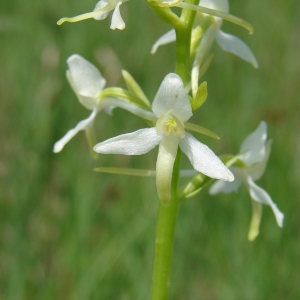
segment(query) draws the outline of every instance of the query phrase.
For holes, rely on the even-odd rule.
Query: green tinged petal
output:
[[[192,131],[209,136],[215,139],[219,140],[221,138],[213,132],[209,130],[204,127],[188,122],[186,122],[185,124],[184,122],[185,129]]]
[[[218,10],[210,9],[205,7],[199,6],[184,2],[179,3],[175,6],[179,7],[193,10],[208,14],[212,16],[219,17],[230,22],[240,26],[248,30],[250,34],[253,34],[254,30],[252,25],[244,20],[242,19],[227,13]],[[201,6],[201,1],[200,4]]]
[[[201,107],[203,105],[207,98],[208,93],[207,90],[207,83],[206,81],[202,83],[201,83],[199,87],[198,88],[195,99],[191,103],[193,111],[195,111]]]
[[[125,70],[122,70],[122,75],[124,79],[126,84],[129,91],[140,99],[149,107],[150,107],[150,103],[148,99],[144,93],[141,88],[131,75],[130,73]]]
[[[99,99],[110,98],[108,97],[123,99],[123,100],[131,102],[137,104],[143,108],[149,110],[149,106],[145,104],[145,102],[140,98],[131,92],[121,88],[117,87],[110,87],[112,88],[107,88],[102,91],[98,94]]]

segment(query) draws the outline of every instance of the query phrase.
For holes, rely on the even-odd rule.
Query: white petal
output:
[[[153,102],[152,107],[154,113],[158,118],[171,109],[173,115],[177,117],[180,121],[184,122],[188,120],[192,115],[192,110],[190,102],[188,97],[185,91],[183,83],[180,77],[176,74],[170,72],[164,79],[158,90],[158,91]]]
[[[115,29],[123,30],[125,28],[125,24],[122,18],[120,13],[120,9],[119,8],[122,3],[123,2],[119,1],[116,6],[112,15],[111,25],[110,28],[114,30]]]
[[[161,136],[157,135],[155,128],[148,128],[146,129],[141,129],[132,133],[125,134],[109,139],[94,146],[94,151],[99,153],[108,154],[114,154],[135,155],[139,155],[144,154],[148,152],[153,149],[157,145],[158,145],[161,139]]]
[[[268,140],[270,141],[267,141],[266,146],[265,155],[262,161],[253,164],[248,167],[248,173],[252,178],[255,181],[261,178],[261,177],[265,171],[268,160],[270,155],[271,149],[272,140]]]
[[[57,153],[61,151],[64,147],[79,131],[84,130],[91,126],[92,126],[93,123],[98,111],[95,109],[94,109],[91,114],[88,118],[79,122],[74,128],[70,130],[65,134],[63,138],[56,142],[54,146],[53,152]]]
[[[251,177],[248,177],[247,182],[249,186],[249,192],[252,199],[263,204],[270,205],[273,211],[278,225],[281,227],[283,226],[284,214],[279,210],[277,206],[272,200],[268,193],[264,190],[255,184]]]
[[[104,87],[106,82],[97,68],[89,62],[79,55],[75,54],[68,58],[67,62],[69,67],[69,72],[67,72],[67,77],[69,80],[73,89],[78,96],[80,101],[82,105],[89,109],[93,109],[97,103],[97,95]]]
[[[231,53],[250,63],[256,68],[258,67],[258,64],[256,59],[254,55],[250,49],[243,41],[236,37],[232,35],[226,33],[220,30],[218,30],[215,35],[216,39],[216,40],[219,45],[223,50]]]
[[[151,52],[151,54],[154,54],[160,46],[168,44],[176,41],[176,33],[174,29],[172,29],[166,33],[157,40],[152,47]]]
[[[98,20],[102,20],[106,18],[109,12],[109,11],[113,9],[106,0],[101,0],[95,5],[94,12],[99,11],[103,11],[103,14],[95,16],[94,19]]]
[[[240,153],[242,153],[241,158],[245,163],[249,166],[254,163],[260,162],[264,160],[266,155],[266,148],[265,146],[267,138],[267,124],[263,121],[262,121],[254,132],[251,133],[243,142],[240,149]]]
[[[182,139],[180,139],[179,144],[182,151],[186,154],[194,168],[196,170],[212,178],[228,181],[233,181],[234,177],[232,173],[214,153],[209,147],[201,143],[190,134],[186,132],[186,136]]]
[[[228,0],[201,0],[199,4],[200,6],[212,9],[218,10],[224,12],[229,13],[229,7]],[[220,28],[222,24],[223,20],[221,18],[215,17],[214,18],[217,23],[218,28]],[[203,15],[207,16],[207,14],[205,14]]]
[[[168,136],[163,136],[160,142],[158,156],[156,166],[156,183],[158,194],[160,199],[164,205],[168,205],[170,201],[171,197],[171,186],[173,166],[175,160],[178,147],[178,137],[171,135]]]
[[[212,9],[219,10],[223,12],[229,13],[229,7],[228,0],[201,0],[199,4],[200,6]]]
[[[214,183],[209,190],[209,192],[211,195],[215,195],[221,192],[225,193],[229,193],[237,191],[237,190],[241,184],[241,181],[237,178],[235,177],[234,181],[230,182],[223,181],[219,180]]]

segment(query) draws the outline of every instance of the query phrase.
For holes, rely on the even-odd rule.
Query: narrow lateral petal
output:
[[[54,147],[53,152],[57,153],[61,151],[64,147],[79,131],[84,130],[91,126],[93,126],[92,125],[97,114],[97,110],[95,108],[87,119],[81,121],[72,129],[67,132],[60,140],[55,143]]]
[[[131,133],[120,135],[116,137],[107,140],[98,144],[93,148],[95,152],[105,154],[114,154],[135,155],[139,155],[144,154],[148,152],[153,149],[157,145],[158,145],[162,137],[158,135],[155,128],[147,128],[145,129],[141,129],[137,131]]]
[[[111,25],[110,28],[114,30],[115,29],[123,30],[125,28],[125,24],[122,18],[120,13],[120,9],[119,8],[122,3],[123,2],[119,1],[116,6],[112,15]]]
[[[233,35],[228,34],[220,30],[218,30],[215,35],[216,40],[220,47],[225,51],[234,54],[244,60],[252,64],[254,68],[258,68],[258,64],[256,59],[254,55],[248,46],[240,39]]]
[[[115,98],[105,98],[99,102],[99,105],[97,106],[99,110],[106,109],[109,114],[111,114],[113,109],[117,107],[121,108],[130,112],[140,117],[148,120],[155,121],[157,120],[155,116],[152,112],[145,110],[135,104],[131,102],[129,102]]]
[[[229,11],[229,7],[228,0],[201,0],[200,2],[200,6],[206,7],[208,8],[217,10],[222,11],[228,13]]]
[[[247,177],[247,182],[249,186],[249,192],[252,199],[263,204],[270,205],[274,213],[278,226],[281,227],[283,226],[284,214],[279,210],[277,206],[272,200],[268,193],[266,191],[255,184],[251,177]]]
[[[218,179],[226,181],[233,181],[234,177],[232,173],[214,153],[209,147],[201,143],[189,133],[186,133],[186,136],[182,139],[180,139],[179,144],[182,151],[186,154],[194,168],[196,170],[212,178]]]
[[[151,51],[151,55],[152,54],[156,53],[157,50],[160,46],[168,44],[176,41],[176,33],[174,29],[172,29],[163,35],[156,41],[152,47]]]
[[[241,184],[241,182],[238,178],[237,180],[236,175],[234,181],[230,182],[224,181],[219,180],[214,183],[209,190],[209,192],[211,195],[215,195],[221,192],[224,193],[229,193],[237,191],[237,190]]]
[[[256,129],[256,130],[249,135],[243,142],[240,149],[240,153],[242,153],[241,158],[245,163],[249,166],[254,163],[260,162],[264,160],[266,155],[266,146],[265,146],[267,138],[267,126],[266,122],[262,121]]]
[[[90,109],[94,108],[97,102],[96,98],[98,93],[104,88],[106,81],[102,76],[99,70],[93,65],[85,59],[79,55],[75,54],[68,58],[67,62],[69,67],[69,71],[67,75],[72,87],[75,91],[78,96],[80,101],[86,108]]]
[[[168,205],[170,201],[171,197],[171,185],[173,168],[176,155],[178,147],[178,137],[172,135],[168,136],[163,136],[160,142],[158,156],[156,166],[156,184],[159,198],[164,205]]]
[[[168,111],[172,111],[172,114],[178,118],[182,122],[187,121],[192,115],[192,110],[190,102],[185,90],[183,83],[181,79],[178,75],[174,73],[169,73],[164,79],[160,86],[153,102],[152,107],[154,113],[158,118]]]

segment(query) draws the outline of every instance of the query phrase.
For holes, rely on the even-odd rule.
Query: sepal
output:
[[[144,100],[141,99],[131,92],[126,90],[122,88],[116,87],[112,87],[102,90],[98,95],[99,99],[111,98],[115,98],[122,99],[126,101],[131,102],[138,105],[144,109],[150,111],[150,110],[149,106],[145,104]]]
[[[185,122],[184,124],[185,128],[191,131],[206,135],[212,138],[219,140],[221,138],[218,135],[204,127],[189,122]]]
[[[148,99],[141,88],[135,80],[131,75],[130,73],[125,70],[122,70],[122,75],[129,91],[142,101],[150,108],[150,103]]]
[[[208,93],[207,90],[207,82],[205,81],[206,82],[202,82],[198,88],[196,95],[196,96],[192,102],[191,104],[192,106],[193,111],[195,111],[201,107],[203,105],[207,98]]]

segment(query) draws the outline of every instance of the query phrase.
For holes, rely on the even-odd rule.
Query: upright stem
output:
[[[191,38],[192,28],[196,14],[196,12],[192,10],[183,9],[181,14],[180,21],[181,19],[181,24],[175,28],[176,32],[176,67],[175,65],[176,72],[182,79],[185,85],[189,83],[190,79],[190,54]],[[193,4],[197,4],[198,0],[188,0],[185,2],[189,2]]]
[[[180,167],[181,154],[181,150],[178,148],[177,156],[174,165],[171,190],[171,200],[169,206],[165,206],[160,203],[157,225],[157,228],[155,242],[155,255],[152,282],[152,293],[151,300],[167,300],[169,297],[171,268],[172,260],[173,248],[176,224],[180,201],[178,195],[178,183]]]
[[[176,159],[174,165],[172,177],[171,196],[170,206],[163,206],[160,202],[155,242],[155,254],[153,271],[151,300],[165,300],[169,299],[170,287],[170,281],[172,258],[176,224],[179,209],[180,201],[178,190],[178,186],[181,157],[181,150],[178,148]],[[176,72],[181,78],[186,86],[190,80],[190,47],[192,27],[196,12],[183,9],[180,19],[171,17],[168,19],[161,15],[159,16],[167,22],[173,25],[176,31],[176,64],[175,68]],[[185,0],[195,5],[200,0]],[[167,9],[162,12],[166,13]]]

